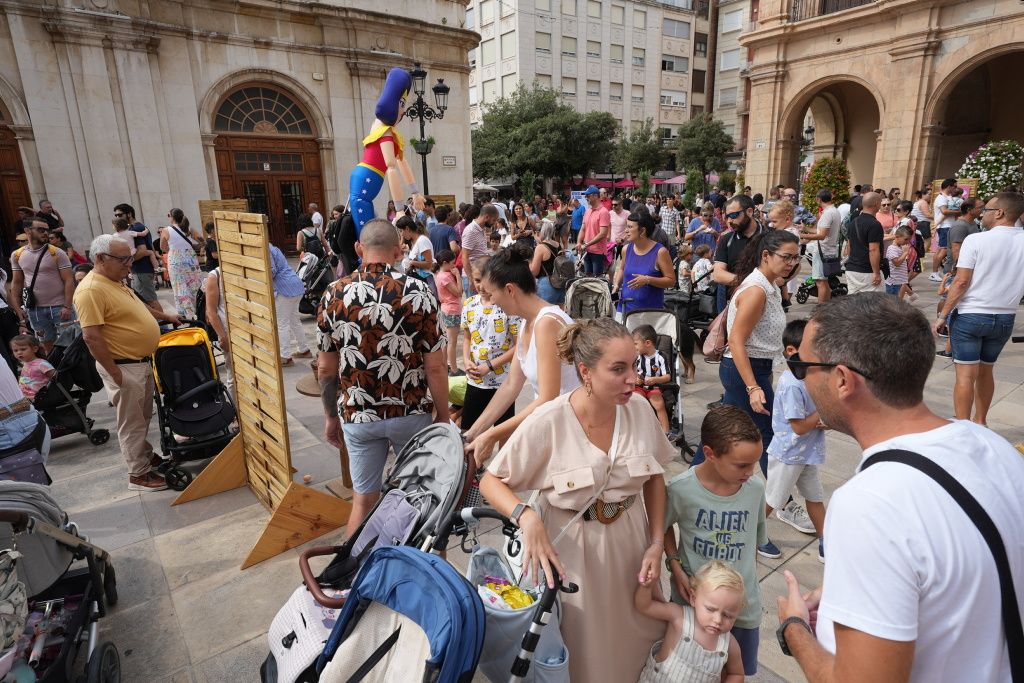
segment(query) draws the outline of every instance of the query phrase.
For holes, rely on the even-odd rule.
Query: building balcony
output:
[[[876,0],[792,0],[790,11],[790,20],[796,22],[823,16],[866,5],[872,4]]]

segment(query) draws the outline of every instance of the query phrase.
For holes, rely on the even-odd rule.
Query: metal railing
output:
[[[876,0],[793,0],[790,15],[791,21],[796,22],[822,16],[865,5],[872,4]]]

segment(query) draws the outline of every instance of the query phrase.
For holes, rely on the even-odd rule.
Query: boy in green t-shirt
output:
[[[705,461],[672,479],[668,485],[665,546],[668,557],[667,565],[672,575],[672,600],[679,603],[692,601],[690,577],[709,560],[721,560],[731,565],[742,575],[746,589],[746,605],[731,632],[739,643],[746,676],[756,674],[762,603],[755,563],[757,545],[767,542],[764,481],[754,476],[762,451],[761,435],[751,418],[736,406],[723,405],[708,412],[702,423],[701,432]],[[677,547],[674,527],[678,523],[681,539]]]

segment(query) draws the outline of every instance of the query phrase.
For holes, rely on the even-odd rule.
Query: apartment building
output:
[[[707,0],[676,0],[661,2],[650,0],[471,0],[466,12],[467,27],[481,34],[481,45],[470,52],[470,122],[479,125],[485,105],[513,92],[520,82],[560,90],[566,102],[582,112],[609,111],[627,134],[648,117],[654,120],[667,146],[674,144],[679,125],[706,109],[705,92],[708,44]]]
[[[716,14],[717,32],[715,44],[714,75],[712,86],[714,90],[714,116],[722,122],[726,133],[732,136],[736,144],[733,152],[726,157],[734,169],[740,167],[745,146],[749,97],[748,90],[746,49],[740,45],[740,36],[752,25],[752,0],[719,0]]]

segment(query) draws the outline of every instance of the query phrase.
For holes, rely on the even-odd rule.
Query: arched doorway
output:
[[[18,219],[17,206],[32,206],[17,138],[11,127],[13,120],[7,108],[0,101],[0,255],[4,256],[5,268],[7,267],[7,258],[16,246],[16,236],[15,223]]]
[[[937,106],[939,133],[934,167],[929,178],[953,176],[966,158],[980,146],[990,141],[1012,139],[1024,145],[1024,92],[1018,87],[1007,87],[1006,75],[1024,71],[1024,50],[997,55],[979,64],[965,74],[949,89],[945,104]]]
[[[845,80],[830,83],[805,94],[790,111],[784,131],[790,143],[784,150],[780,165],[788,182],[793,182],[810,163],[819,158],[833,157],[845,159],[851,172],[851,180],[854,184],[873,181],[876,153],[879,139],[880,113],[875,96],[861,83]]]
[[[249,83],[232,90],[215,110],[213,129],[217,135],[214,145],[221,198],[246,198],[251,212],[267,214],[271,241],[287,252],[294,250],[297,221],[311,201],[317,203],[323,213],[323,183],[317,134],[313,122],[296,99],[278,87],[269,84]]]

